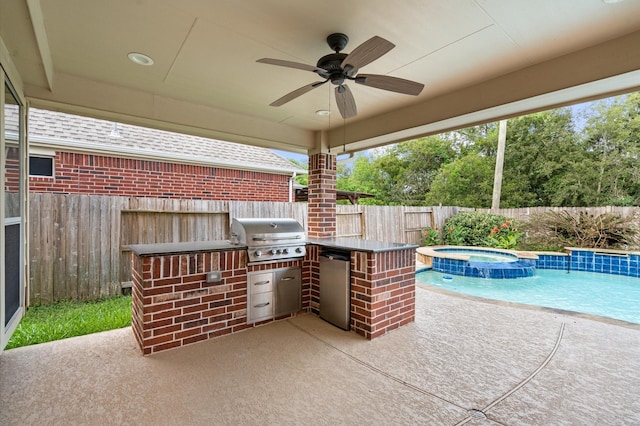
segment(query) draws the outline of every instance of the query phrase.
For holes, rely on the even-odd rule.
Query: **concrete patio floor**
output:
[[[627,425],[640,423],[640,327],[628,327],[552,312],[501,305],[455,296],[419,287],[417,291],[417,318],[413,324],[372,341],[333,327],[310,313],[229,336],[148,357],[142,357],[128,328],[7,351],[0,355],[0,425],[59,424],[106,425],[320,424],[525,425]]]

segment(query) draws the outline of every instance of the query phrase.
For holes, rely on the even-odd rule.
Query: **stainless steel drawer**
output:
[[[252,294],[271,292],[273,289],[273,272],[266,272],[268,273],[248,274],[249,284],[249,293]]]
[[[263,293],[251,294],[249,297],[249,303],[250,305],[248,310],[249,314],[249,323],[258,321],[263,319],[272,318],[274,310],[273,295],[272,291],[267,293]]]

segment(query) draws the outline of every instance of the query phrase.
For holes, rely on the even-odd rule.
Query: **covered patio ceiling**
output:
[[[304,153],[330,149],[332,153],[350,152],[511,116],[640,89],[640,0],[440,0],[418,1],[359,0],[347,1],[254,0],[232,1],[182,0],[120,0],[98,1],[74,0],[0,0],[0,48],[13,59],[27,100],[33,106],[266,147]],[[417,98],[350,83],[359,115],[346,121],[339,116],[330,83],[277,108],[268,105],[290,91],[321,79],[312,72],[257,63],[257,59],[268,57],[314,65],[320,57],[331,52],[324,39],[335,31],[349,35],[346,54],[372,36],[381,36],[397,45],[390,52],[363,68],[363,72],[398,77],[423,83],[426,87]],[[153,66],[135,65],[126,56],[133,51],[153,57]],[[327,116],[315,115],[319,109],[332,112]]]

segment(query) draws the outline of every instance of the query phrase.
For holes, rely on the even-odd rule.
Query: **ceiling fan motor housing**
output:
[[[330,79],[333,84],[339,85],[343,83],[345,78],[344,71],[341,66],[343,60],[349,55],[342,53],[334,53],[332,54],[326,55],[319,59],[317,63],[317,67],[327,71],[323,76]]]
[[[333,51],[337,53],[343,50],[346,46],[349,40],[348,36],[342,33],[332,33],[327,38],[327,42],[329,46]]]

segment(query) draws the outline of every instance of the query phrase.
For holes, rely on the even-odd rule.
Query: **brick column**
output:
[[[310,155],[309,161],[308,204],[308,235],[312,238],[322,238],[335,237],[336,233],[336,159],[335,155],[324,153]]]

